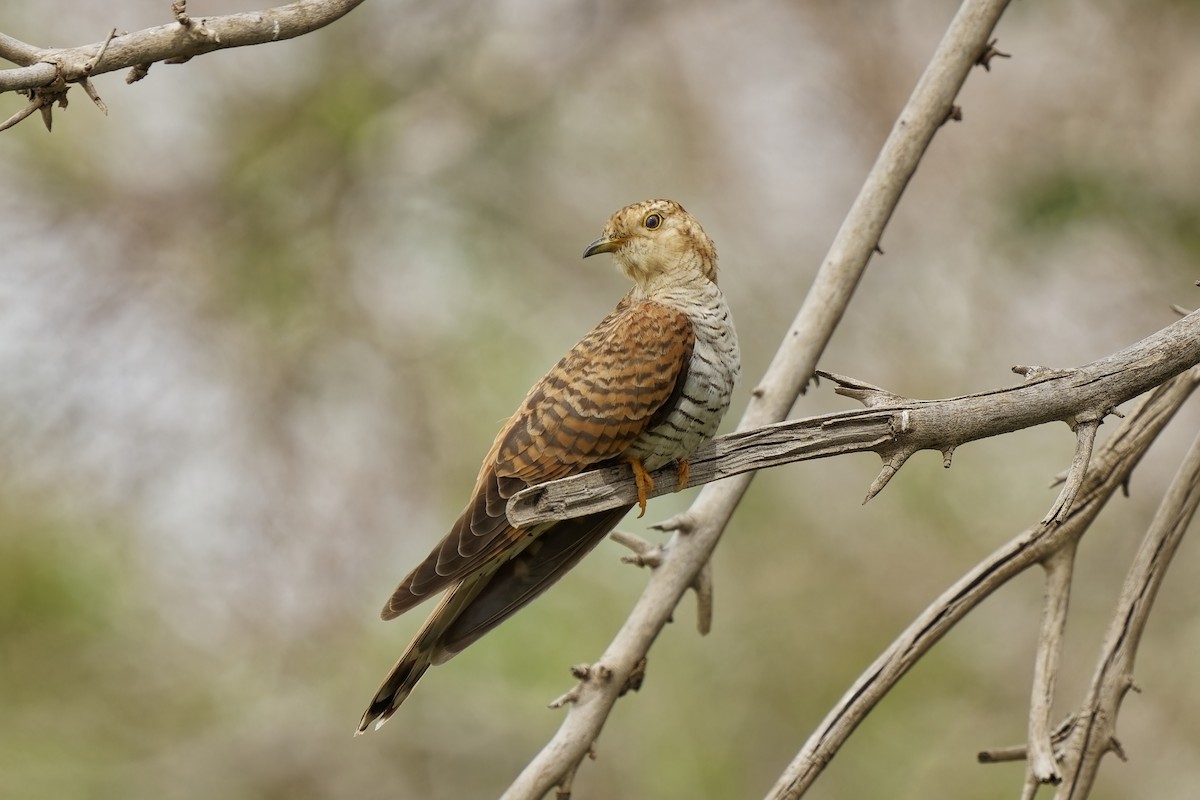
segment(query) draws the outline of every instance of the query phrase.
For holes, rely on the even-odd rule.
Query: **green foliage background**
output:
[[[382,733],[350,737],[362,708],[420,620],[377,621],[381,601],[456,515],[494,431],[533,381],[625,291],[619,275],[577,255],[618,206],[654,195],[680,199],[716,239],[745,354],[745,378],[732,419],[768,362],[864,175],[956,6],[949,2],[469,3],[367,3],[334,26],[298,40],[159,66],[132,88],[114,74],[95,81],[112,112],[103,118],[76,89],[49,136],[33,119],[0,136],[0,736],[0,798],[458,798],[496,796],[559,723],[544,704],[570,685],[567,665],[595,658],[617,629],[645,579],[606,544],[546,598],[451,663],[435,670]],[[948,396],[1010,383],[1012,363],[1065,367],[1099,358],[1169,323],[1171,302],[1193,307],[1200,250],[1200,6],[1193,2],[1014,3],[997,32],[1011,58],[973,75],[960,99],[965,119],[942,129],[821,365],[918,398]],[[1068,463],[1074,440],[1062,425],[963,447],[947,472],[936,455],[916,457],[874,502],[859,505],[877,465],[866,458],[796,465],[758,476],[716,557],[717,620],[709,638],[694,634],[690,599],[652,652],[644,691],[621,702],[577,782],[575,798],[735,798],[760,796],[856,674],[948,583],[1048,508],[1047,480]],[[1030,574],[999,593],[946,639],[859,730],[810,795],[817,798],[1015,796],[1022,767],[975,765],[975,751],[1022,741],[1041,586]],[[1158,604],[1119,727],[1130,763],[1106,762],[1094,798],[1191,798],[1200,782],[1200,606],[1196,544],[1185,541]],[[1061,685],[1061,714],[1086,686],[1124,568],[1198,420],[1194,407],[1175,422],[1082,547]],[[168,21],[166,2],[133,0],[114,6],[0,1],[0,30],[38,45],[72,45]],[[824,385],[800,400],[799,416],[848,407]],[[656,501],[636,532],[686,506],[684,496]],[[193,16],[243,10],[232,2],[190,3]]]

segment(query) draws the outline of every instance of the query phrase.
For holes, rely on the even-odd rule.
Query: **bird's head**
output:
[[[657,199],[632,204],[616,212],[607,223],[602,236],[588,245],[583,254],[585,258],[598,253],[612,253],[618,267],[644,291],[650,292],[659,287],[671,285],[699,275],[715,283],[717,278],[717,256],[714,244],[696,220],[673,200]]]

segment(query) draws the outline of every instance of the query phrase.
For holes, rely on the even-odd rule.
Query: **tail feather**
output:
[[[501,565],[484,581],[470,603],[465,605],[439,637],[441,648],[447,654],[437,664],[464,649],[535,599],[563,576],[606,537],[631,507],[626,506],[554,524],[522,551]]]
[[[432,662],[428,652],[406,652],[387,677],[361,718],[356,735],[364,733],[372,722],[377,720],[375,727],[379,728],[391,717],[410,693]]]
[[[472,601],[487,582],[491,573],[485,573],[462,581],[447,592],[423,624],[398,661],[384,680],[361,719],[356,735],[365,732],[370,723],[378,718],[377,729],[393,715],[429,667],[448,658],[441,641],[446,630]]]
[[[392,716],[430,666],[443,663],[525,606],[553,584],[606,536],[631,507],[627,506],[553,524],[538,536],[520,544],[520,549],[505,560],[489,563],[482,571],[462,579],[447,591],[386,678],[363,715],[358,728],[361,735],[374,720],[377,728]]]

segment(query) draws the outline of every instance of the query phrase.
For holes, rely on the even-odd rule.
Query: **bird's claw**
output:
[[[687,457],[676,460],[677,476],[676,493],[687,487],[690,475],[690,466]]]
[[[638,518],[644,516],[646,509],[647,501],[649,494],[654,488],[655,483],[653,479],[647,471],[640,460],[636,458],[631,458],[630,463],[634,474],[638,495],[637,500],[640,511]]]

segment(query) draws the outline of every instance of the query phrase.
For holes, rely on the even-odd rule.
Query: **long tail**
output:
[[[377,720],[376,729],[382,726],[394,713],[411,692],[421,677],[432,663],[427,653],[412,652],[408,651],[393,668],[376,694],[361,719],[355,735],[362,735],[373,721]]]
[[[464,580],[449,590],[431,613],[386,677],[360,720],[356,735],[364,733],[372,722],[377,720],[376,729],[382,726],[395,712],[430,666],[444,661],[454,653],[445,651],[442,640],[446,631],[471,603],[490,578],[489,573]]]
[[[464,578],[448,590],[383,682],[360,721],[357,733],[362,734],[375,719],[377,728],[392,716],[430,666],[443,663],[525,606],[554,583],[605,537],[630,508],[626,506],[551,525],[514,556],[505,561],[488,565],[486,571]]]

